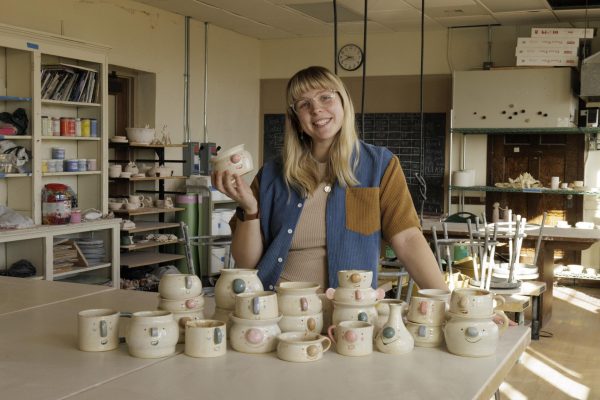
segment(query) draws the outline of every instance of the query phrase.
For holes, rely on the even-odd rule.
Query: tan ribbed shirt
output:
[[[326,231],[325,218],[328,193],[324,189],[327,183],[321,183],[317,189],[305,200],[301,214],[292,238],[291,246],[279,282],[294,281],[314,282],[319,284],[322,290],[326,290],[328,283],[327,254],[326,241]],[[319,170],[323,176],[326,167],[325,163],[319,163]]]

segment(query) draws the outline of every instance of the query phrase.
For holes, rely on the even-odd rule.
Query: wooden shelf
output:
[[[66,277],[69,276],[76,275],[80,273],[95,270],[109,268],[111,267],[111,263],[102,263],[100,264],[94,265],[87,267],[73,267],[72,270],[64,272],[58,273],[54,273],[54,278]]]
[[[135,233],[142,232],[146,232],[164,229],[175,228],[179,228],[181,224],[177,223],[160,222],[144,221],[135,221],[136,227],[131,229],[121,229],[122,232]]]
[[[134,142],[118,142],[110,141],[109,144],[110,147],[123,147],[123,146],[139,148],[183,148],[187,147],[187,144],[166,144],[168,145],[160,144],[149,144]]]
[[[129,268],[139,267],[154,264],[169,262],[174,261],[185,258],[185,256],[177,254],[169,254],[150,252],[133,252],[121,254],[121,266],[125,266]]]
[[[141,177],[121,178],[123,179],[127,179],[131,181],[155,181],[160,180],[181,179],[187,179],[187,177],[183,176],[170,176],[166,177]]]
[[[138,242],[132,245],[121,245],[120,248],[125,250],[134,251],[142,249],[157,247],[165,245],[176,244],[185,242],[181,238],[176,240],[170,240],[165,242],[161,242],[153,240],[143,243]]]
[[[78,172],[57,172],[43,173],[42,175],[43,177],[54,176],[63,176],[84,175],[101,175],[102,171],[82,171]]]
[[[31,173],[0,173],[0,178],[13,178],[24,177],[28,177],[32,175]]]
[[[530,128],[452,128],[452,133],[471,134],[482,134],[486,135],[509,134],[573,134],[596,133],[600,133],[600,128],[572,127],[559,127],[537,128],[534,127]]]
[[[62,141],[60,140],[75,141],[100,141],[101,139],[100,137],[82,136],[41,136],[42,141],[43,140],[50,140],[52,141],[57,140]]]
[[[61,105],[79,107],[101,107],[102,105],[103,104],[97,103],[77,102],[65,101],[51,100],[47,99],[43,99],[42,98],[41,103],[47,105]]]
[[[31,140],[33,136],[29,135],[0,135],[0,140]]]
[[[122,215],[120,214],[132,216],[139,215],[148,215],[166,213],[176,212],[185,210],[184,208],[180,208],[174,207],[170,208],[145,207],[139,208],[135,210],[127,210],[123,209],[114,211],[115,214]]]
[[[586,190],[580,189],[561,189],[539,188],[521,188],[486,186],[461,186],[451,185],[450,188],[453,191],[464,191],[487,192],[502,192],[525,193],[550,194],[571,195],[600,195],[600,189],[596,188],[590,188]]]

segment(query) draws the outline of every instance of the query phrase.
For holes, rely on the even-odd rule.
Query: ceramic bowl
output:
[[[281,320],[282,316],[273,319],[265,320],[250,320],[238,318],[231,314],[230,319],[232,323],[229,336],[232,348],[237,351],[247,353],[268,353],[276,350],[277,344],[277,337],[282,333],[277,323]]]
[[[278,336],[277,357],[283,360],[293,362],[308,362],[320,360],[325,352],[328,351],[331,345],[331,340],[324,336],[315,333],[295,332],[282,333]]]
[[[258,320],[263,320],[276,318],[279,314],[277,295],[275,292],[269,291],[259,291],[257,292],[236,294],[235,303],[235,316],[239,318]]]
[[[566,266],[571,273],[577,274],[581,274],[583,272],[584,268],[584,266],[583,265],[571,264]]]
[[[110,202],[108,203],[110,211],[115,211],[119,210],[123,208],[123,203],[117,202]]]
[[[322,331],[323,327],[323,316],[322,311],[313,315],[297,316],[286,316],[285,314],[279,322],[279,326],[282,332],[313,332],[318,333]]]
[[[420,347],[435,347],[439,346],[442,342],[444,337],[442,326],[435,326],[424,324],[420,324],[411,322],[407,322],[406,327],[413,337],[415,346]]]
[[[132,174],[131,172],[121,172],[120,174],[120,178],[130,178]]]
[[[127,137],[130,142],[146,144],[150,144],[155,136],[155,129],[151,128],[126,128],[127,133]]]

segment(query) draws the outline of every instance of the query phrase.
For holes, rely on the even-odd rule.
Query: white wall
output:
[[[0,15],[0,22],[63,35],[110,46],[109,64],[150,72],[156,74],[156,86],[155,121],[149,121],[159,129],[166,124],[175,143],[183,141],[184,37],[184,17],[129,0],[3,0]],[[258,137],[259,119],[258,112],[260,53],[258,40],[216,27],[209,26],[209,62],[208,139],[226,147],[245,141],[254,157],[258,158]],[[192,20],[190,24],[190,124],[191,140],[203,141],[204,43],[204,23]],[[180,151],[171,149],[167,157],[180,156]]]

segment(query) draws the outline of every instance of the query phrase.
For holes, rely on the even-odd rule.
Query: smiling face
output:
[[[297,110],[296,114],[303,132],[310,137],[311,137],[314,145],[329,147],[342,126],[344,114],[343,106],[338,93],[329,89],[313,89],[303,93],[296,102],[304,105]]]

